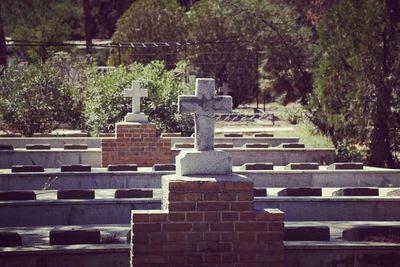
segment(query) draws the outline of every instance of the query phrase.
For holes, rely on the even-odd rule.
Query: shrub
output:
[[[77,100],[81,98],[79,93],[82,87],[76,86],[70,76],[66,75],[66,69],[70,73],[71,67],[66,59],[61,56],[40,64],[13,64],[4,70],[1,76],[0,83],[0,119],[5,126],[7,131],[15,131],[31,137],[34,133],[49,132],[57,127],[60,123],[71,123],[76,125],[81,123],[81,119],[80,115],[82,107]],[[76,73],[81,73],[78,69]]]
[[[291,124],[297,124],[303,120],[303,110],[302,106],[298,103],[291,103],[287,105],[285,109],[285,116],[284,114],[285,120],[286,120]]]
[[[179,94],[183,94],[188,92],[188,87],[183,84],[181,78],[180,64],[176,69],[167,71],[163,62],[156,61],[146,65],[138,64],[138,63],[127,66],[119,66],[113,71],[105,73],[99,73],[88,81],[87,95],[85,101],[85,115],[87,126],[93,135],[102,132],[114,132],[115,122],[122,121],[125,115],[131,110],[130,106],[131,100],[123,97],[123,89],[129,87],[133,80],[139,80],[144,88],[148,89],[149,97],[142,101],[142,110],[149,116],[149,120],[156,124],[158,131],[162,132],[167,131],[179,131],[186,135],[193,133],[193,120],[191,116],[187,114],[179,114],[177,111],[177,102]]]

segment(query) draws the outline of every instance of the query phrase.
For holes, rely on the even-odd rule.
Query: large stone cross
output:
[[[214,117],[215,113],[221,113],[230,112],[232,109],[232,96],[215,96],[215,84],[214,79],[204,78],[196,79],[196,90],[195,95],[185,96],[179,96],[178,103],[178,112],[195,112],[195,150],[200,151],[205,151],[214,150],[214,137],[215,119]]]
[[[132,84],[130,88],[124,89],[124,96],[127,97],[131,97],[132,99],[132,113],[128,113],[125,117],[125,121],[128,122],[147,122],[147,116],[143,113],[140,112],[140,102],[142,97],[146,97],[148,96],[148,92],[146,89],[142,89],[139,81],[132,81]]]

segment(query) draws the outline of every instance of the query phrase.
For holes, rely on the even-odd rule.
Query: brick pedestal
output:
[[[156,128],[154,124],[150,123],[134,123],[122,122],[116,124],[116,133],[114,138],[102,138],[102,166],[106,167],[110,164],[136,164],[139,166],[152,166],[157,163],[171,163],[171,146],[170,139],[162,139],[156,136]]]
[[[193,267],[197,266],[208,267],[250,267],[283,266],[284,255],[283,236],[283,213],[278,210],[254,210],[253,201],[253,183],[243,176],[237,175],[221,175],[210,177],[196,178],[184,176],[171,175],[162,177],[163,198],[162,203],[163,210],[132,211],[131,266],[137,267],[160,266],[178,267],[182,266]]]

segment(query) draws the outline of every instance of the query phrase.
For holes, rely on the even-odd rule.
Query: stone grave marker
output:
[[[327,169],[328,170],[356,170],[363,169],[363,163],[349,162],[342,162],[340,163],[334,163],[328,166]]]
[[[263,138],[267,137],[271,137],[275,136],[271,133],[254,133],[253,137],[261,137],[259,138],[265,137]]]
[[[0,144],[0,150],[14,150],[14,147],[11,145],[4,144]]]
[[[176,165],[174,164],[154,164],[152,168],[153,171],[175,171],[176,169]]]
[[[0,191],[0,201],[10,201],[29,200],[36,200],[36,195],[34,191]]]
[[[0,232],[0,247],[9,247],[22,246],[22,239],[19,233],[17,232]]]
[[[292,226],[290,227],[285,227],[284,236],[284,240],[287,241],[329,241],[330,239],[330,228],[327,226]]]
[[[353,187],[355,188],[342,188],[332,193],[333,196],[379,196],[379,189],[377,188],[357,187]]]
[[[12,173],[29,172],[44,172],[44,168],[42,166],[36,165],[14,165],[11,167],[11,171]]]
[[[318,170],[319,168],[319,164],[317,163],[290,163],[284,167],[284,170]]]
[[[95,191],[93,190],[58,190],[57,193],[57,199],[94,199],[95,197]]]
[[[26,149],[29,150],[49,150],[51,149],[51,145],[49,144],[26,144]]]
[[[153,196],[153,190],[151,189],[119,189],[115,191],[114,197],[117,198],[152,198]]]
[[[88,145],[86,144],[64,144],[64,149],[67,150],[86,150],[88,149]]]
[[[137,164],[109,164],[107,170],[110,171],[137,171]]]
[[[140,105],[142,96],[143,97],[147,97],[148,93],[147,89],[143,89],[140,84],[140,81],[132,81],[132,84],[130,88],[124,89],[124,96],[132,98],[132,112],[127,114],[125,117],[125,122],[148,122],[148,119],[146,115],[140,111]]]
[[[236,137],[243,137],[243,134],[241,133],[224,133],[224,137],[229,137],[227,138]]]
[[[82,164],[74,164],[70,165],[65,165],[61,166],[61,172],[91,172],[91,167],[90,165]]]
[[[305,145],[300,143],[283,143],[279,145],[279,147],[286,148],[305,148]]]
[[[216,148],[232,148],[234,147],[233,144],[234,143],[217,143],[213,146]]]
[[[243,147],[248,148],[264,148],[264,149],[269,147],[269,144],[267,143],[247,143],[243,145],[245,146]]]
[[[307,188],[304,187],[300,188],[286,188],[278,192],[278,196],[322,196],[322,189],[320,188]]]
[[[73,230],[59,230],[51,230],[49,234],[50,241],[50,245],[62,245],[85,244],[101,244],[101,239],[100,230],[91,229],[77,230],[71,229]]]
[[[273,163],[244,163],[240,168],[240,170],[273,170]]]

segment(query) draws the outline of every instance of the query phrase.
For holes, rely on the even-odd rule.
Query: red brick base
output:
[[[116,124],[116,137],[112,138],[102,138],[102,166],[106,167],[110,164],[136,164],[139,166],[152,166],[157,163],[171,163],[171,146],[170,139],[162,139],[156,136],[156,125],[149,123],[128,123],[124,122]]]
[[[138,267],[162,266],[177,267],[194,267],[198,266],[207,267],[243,267],[247,266],[258,267],[272,266],[276,267],[283,266],[284,255],[283,236],[283,213],[278,210],[253,210],[253,183],[242,176],[234,175],[223,176],[214,178],[193,178],[171,175],[163,177],[163,210],[132,211],[131,266]]]

